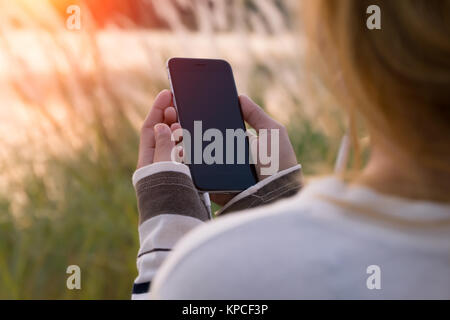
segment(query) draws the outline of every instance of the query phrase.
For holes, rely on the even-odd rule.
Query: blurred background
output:
[[[344,118],[304,58],[306,46],[298,13],[300,1],[287,0],[0,0],[0,299],[128,299],[136,270],[135,261],[138,245],[136,200],[130,178],[136,166],[139,128],[157,92],[168,87],[165,62],[171,56],[189,57],[224,58],[232,64],[240,93],[246,93],[276,118],[287,126],[299,160],[302,164],[307,178],[332,172],[337,150],[345,128]],[[66,286],[66,267],[73,264],[81,267],[81,290],[68,290]],[[81,30],[69,30],[66,26],[69,5],[78,5],[81,9]]]

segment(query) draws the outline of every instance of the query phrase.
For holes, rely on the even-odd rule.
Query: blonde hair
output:
[[[411,157],[420,157],[419,162],[438,171],[450,172],[450,124],[450,0],[420,0],[311,0],[304,2],[302,10],[307,32],[322,60],[326,62],[325,74],[335,82],[328,82],[335,90],[337,97],[352,113],[356,112],[361,114],[371,133]],[[369,30],[365,24],[369,15],[365,12],[370,5],[378,5],[381,10],[381,30]],[[343,82],[336,87],[336,74]]]

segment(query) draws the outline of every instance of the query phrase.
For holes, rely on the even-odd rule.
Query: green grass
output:
[[[128,298],[133,279],[136,275],[135,259],[138,247],[137,227],[138,223],[135,197],[130,178],[134,168],[134,162],[123,162],[127,157],[114,160],[106,149],[93,158],[90,148],[82,149],[74,159],[50,159],[46,165],[51,168],[50,177],[43,177],[29,173],[23,184],[27,200],[26,204],[20,211],[20,218],[11,217],[6,194],[0,204],[0,293],[0,298],[16,299],[49,298],[67,299],[76,298],[90,299],[97,298]],[[80,266],[82,273],[82,290],[69,291],[66,287],[66,267],[72,264]],[[122,142],[131,145],[136,156],[137,134],[133,141]]]

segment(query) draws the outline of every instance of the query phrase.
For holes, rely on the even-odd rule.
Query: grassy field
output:
[[[238,29],[225,32],[213,32],[206,27],[193,34],[174,25],[171,32],[108,29],[99,31],[88,24],[75,33],[64,30],[63,21],[58,20],[49,7],[43,7],[46,19],[54,19],[51,27],[39,28],[41,16],[31,13],[18,14],[11,2],[0,0],[0,20],[7,21],[0,26],[0,197],[0,299],[35,299],[128,299],[136,272],[135,259],[138,248],[136,201],[131,179],[137,159],[138,129],[157,92],[168,86],[165,70],[165,60],[171,56],[210,57],[226,58],[233,65],[239,91],[250,96],[275,117],[287,125],[295,150],[307,176],[331,172],[340,138],[343,132],[341,116],[333,104],[313,104],[305,82],[310,75],[305,75],[301,57],[304,46],[301,35],[284,26],[275,18],[271,33],[255,28],[249,31]],[[73,264],[80,266],[82,273],[82,290],[66,289],[66,267]],[[6,23],[11,17],[23,20],[24,28],[16,30]],[[277,18],[276,8],[271,8]]]

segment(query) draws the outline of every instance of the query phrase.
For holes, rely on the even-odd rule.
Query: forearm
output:
[[[133,288],[133,299],[149,298],[149,291],[151,282],[155,274],[178,240],[191,230],[209,219],[209,214],[201,200],[192,182],[188,168],[184,165],[170,162],[163,162],[153,164],[136,171],[133,177],[133,182],[135,186],[138,201],[139,217],[139,227],[140,247],[137,260],[137,265],[139,274],[135,281]]]

